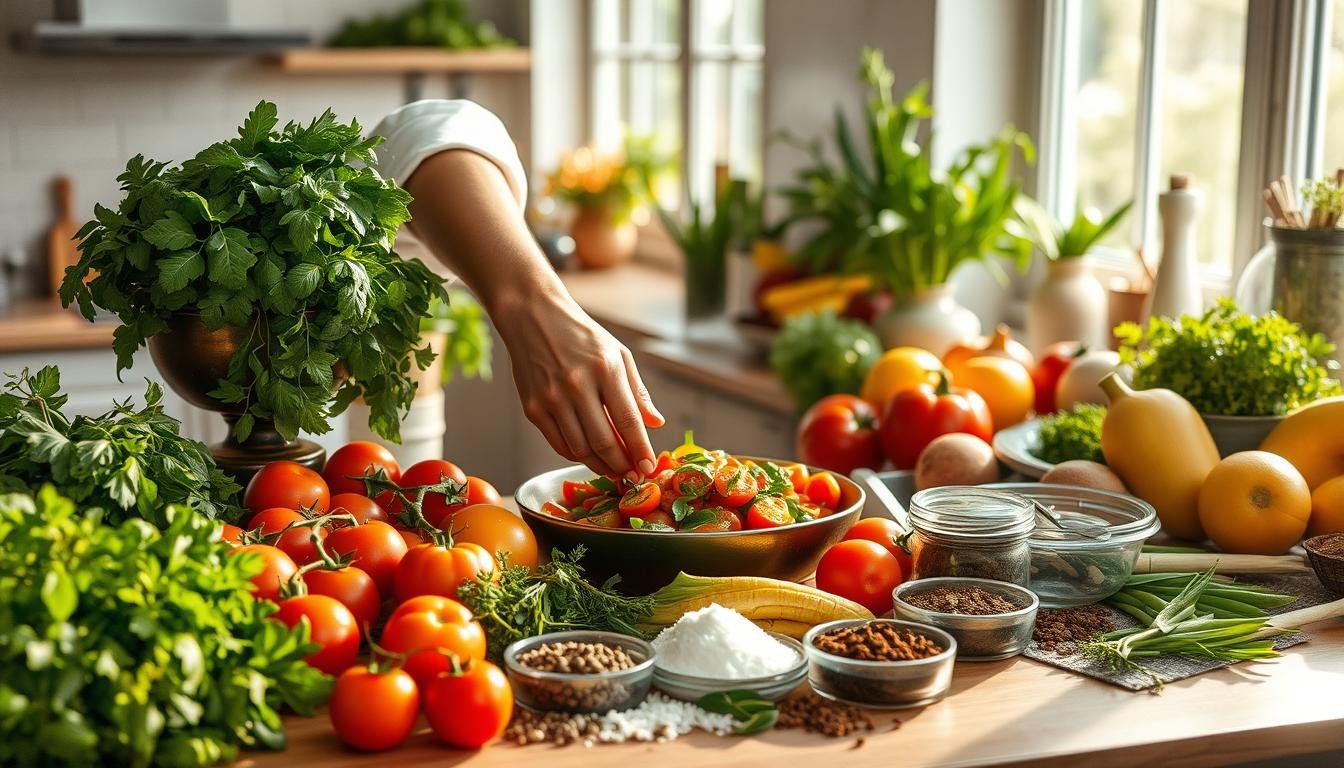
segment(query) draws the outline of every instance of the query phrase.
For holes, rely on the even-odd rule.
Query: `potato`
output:
[[[941,435],[928,444],[918,457],[915,469],[915,490],[950,485],[975,485],[999,481],[1000,469],[992,447],[979,437],[963,433]]]
[[[1039,480],[1044,483],[1079,486],[1122,493],[1129,492],[1119,477],[1106,465],[1086,460],[1069,460],[1056,465]]]

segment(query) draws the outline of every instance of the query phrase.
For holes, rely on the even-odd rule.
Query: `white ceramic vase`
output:
[[[929,350],[940,357],[953,346],[976,338],[981,332],[981,322],[973,312],[957,303],[949,286],[945,284],[926,289],[917,293],[897,298],[891,308],[878,315],[872,323],[875,331],[887,349],[902,346],[912,346]]]
[[[1044,280],[1034,290],[1028,302],[1027,323],[1028,340],[1033,353],[1039,355],[1050,344],[1060,341],[1078,341],[1093,349],[1108,349],[1108,298],[1104,288],[1094,275],[1090,258],[1084,256],[1048,262]]]

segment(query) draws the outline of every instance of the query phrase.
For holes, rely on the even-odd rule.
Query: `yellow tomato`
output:
[[[868,402],[881,414],[887,402],[899,392],[931,381],[931,375],[942,368],[940,359],[929,351],[915,347],[897,347],[885,352],[870,370],[865,379],[861,391],[861,398]]]
[[[1023,365],[1013,360],[997,357],[978,357],[963,361],[953,376],[954,385],[975,391],[984,399],[990,410],[994,432],[1026,420],[1034,401],[1034,387],[1029,373]]]
[[[1225,552],[1247,554],[1282,555],[1299,540],[1307,528],[1312,509],[1311,492],[1301,474],[1285,458],[1263,451],[1246,451],[1233,454],[1220,461],[1207,476],[1200,489],[1198,503],[1199,520],[1210,540]]]

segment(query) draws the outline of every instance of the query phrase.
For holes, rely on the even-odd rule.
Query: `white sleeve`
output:
[[[450,149],[467,149],[488,158],[502,170],[521,207],[526,203],[527,181],[517,150],[501,120],[490,111],[471,101],[431,99],[410,103],[387,115],[373,130],[374,134],[383,136],[385,140],[375,151],[377,159],[375,166],[381,175],[403,184],[424,160],[436,153]]]

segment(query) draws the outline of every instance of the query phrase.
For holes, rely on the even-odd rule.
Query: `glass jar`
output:
[[[920,491],[912,497],[910,504],[912,567],[911,579],[949,576],[985,578],[1029,586],[1031,561],[1029,539],[1035,527],[1035,511],[1032,501],[1018,494],[975,487],[949,486]]]

